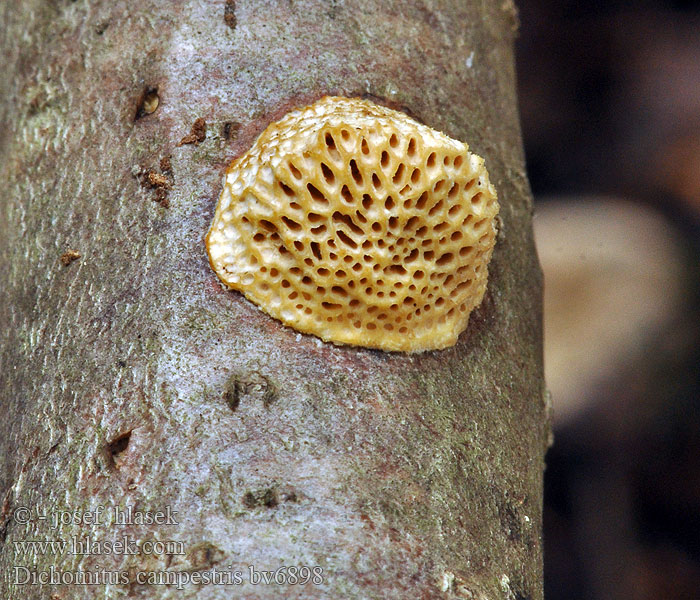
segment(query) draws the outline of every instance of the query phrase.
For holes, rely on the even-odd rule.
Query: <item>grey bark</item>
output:
[[[512,3],[452,0],[150,1],[28,0],[1,4],[2,213],[1,246],[0,594],[2,598],[407,598],[542,599],[541,505],[543,458],[549,432],[541,360],[541,277],[531,235],[532,203],[525,175],[516,105],[513,60],[515,13]],[[208,265],[203,243],[227,164],[245,149],[270,121],[325,94],[366,97],[408,112],[430,126],[466,142],[485,159],[501,203],[501,230],[491,265],[488,293],[455,348],[415,355],[332,346],[282,326],[234,292],[223,290]],[[71,541],[72,536],[100,541],[181,541],[165,553],[101,552],[79,556],[61,548],[23,550],[16,542],[30,540]],[[250,584],[249,564],[259,571],[302,565],[322,567],[322,584]],[[147,585],[136,580],[139,573],[189,576],[214,570],[243,573],[241,585]],[[111,585],[18,584],[17,574],[51,572],[62,577],[115,572],[127,577]],[[176,524],[117,524],[114,507],[139,511],[176,511]],[[177,146],[198,117],[207,121],[205,140]],[[97,523],[53,523],[65,510]],[[59,258],[69,249],[81,256],[64,266]]]

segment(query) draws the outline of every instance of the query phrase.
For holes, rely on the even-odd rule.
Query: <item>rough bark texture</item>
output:
[[[531,234],[531,200],[524,172],[513,72],[514,9],[509,1],[451,0],[108,1],[29,0],[2,3],[2,181],[0,328],[2,397],[0,431],[0,596],[5,599],[92,598],[418,598],[541,599],[541,480],[548,429],[541,363],[540,275]],[[203,242],[218,197],[223,169],[274,119],[325,94],[363,96],[406,111],[427,124],[467,143],[485,159],[501,203],[501,230],[491,266],[488,293],[455,348],[416,355],[335,346],[295,333],[262,313],[239,294],[222,289],[208,265]],[[70,540],[73,535],[104,542],[118,539],[180,541],[185,553],[128,554],[117,551],[78,556],[56,548],[23,551],[14,543],[23,540]],[[131,580],[105,585],[16,585],[19,564],[34,573],[122,572]],[[300,564],[324,568],[321,585],[250,585],[248,564],[260,570]],[[191,574],[213,570],[244,572],[241,585],[172,586],[139,584],[137,573]],[[112,521],[114,507],[177,512],[177,525],[120,525]],[[64,510],[82,514],[104,506],[96,524],[64,523],[54,529],[50,519]]]

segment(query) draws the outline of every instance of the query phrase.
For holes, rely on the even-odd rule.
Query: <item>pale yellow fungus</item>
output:
[[[325,97],[314,104],[292,112],[268,127],[250,149],[230,165],[206,242],[212,268],[228,287],[238,290],[268,314],[300,332],[316,335],[324,341],[397,351],[421,351],[454,346],[460,332],[465,330],[471,310],[480,304],[487,284],[487,268],[495,241],[498,204],[482,158],[470,153],[467,145],[419,123],[404,114],[360,99]]]

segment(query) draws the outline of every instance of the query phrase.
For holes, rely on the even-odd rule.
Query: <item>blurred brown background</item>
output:
[[[518,44],[520,99],[528,167],[536,202],[536,236],[545,274],[545,361],[554,409],[554,444],[547,457],[545,510],[545,584],[547,600],[700,599],[700,149],[700,1],[615,1],[519,0],[521,28]]]

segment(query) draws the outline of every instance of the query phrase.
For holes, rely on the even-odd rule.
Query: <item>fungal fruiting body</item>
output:
[[[487,284],[487,267],[495,243],[498,202],[482,158],[470,153],[467,145],[419,123],[399,112],[359,99],[325,97],[310,106],[292,112],[266,128],[250,149],[230,165],[206,242],[213,270],[228,287],[238,290],[268,314],[300,332],[316,335],[324,341],[397,351],[420,351],[450,347],[466,327],[470,311],[481,302]]]

